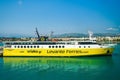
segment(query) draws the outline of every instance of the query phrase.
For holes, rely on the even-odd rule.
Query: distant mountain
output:
[[[58,38],[56,37],[61,37],[64,38],[62,37],[68,38],[72,38],[70,37],[75,38],[84,37],[88,37],[89,35],[88,34],[76,33],[64,33],[66,34],[62,34],[53,36],[54,37]],[[120,36],[120,34],[112,33],[94,33],[93,36],[96,37],[103,37],[110,36],[111,37],[116,36]]]
[[[75,38],[84,37],[88,37],[88,34],[78,33],[66,33],[62,34],[56,34],[51,37],[58,38],[60,37],[61,38]],[[0,33],[0,37],[15,37],[19,38],[22,37],[37,37],[37,35],[35,36],[34,34],[32,35],[18,34],[4,34]],[[94,33],[93,36],[96,37],[103,37],[110,36],[111,37],[116,36],[120,36],[120,34],[116,33]]]
[[[99,37],[104,37],[108,36],[112,37],[116,36],[120,36],[120,34],[116,33],[94,33],[93,36],[97,37],[101,36]]]
[[[83,37],[87,37],[88,35],[87,34],[77,33],[67,33],[63,34],[55,35],[53,37],[57,38],[58,37],[65,38],[63,37],[68,38],[74,38]]]

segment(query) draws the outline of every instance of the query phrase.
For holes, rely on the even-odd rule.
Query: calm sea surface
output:
[[[120,80],[120,44],[118,44],[112,56],[93,57],[86,57],[68,58],[60,57],[56,58],[50,57],[0,57],[0,80]]]

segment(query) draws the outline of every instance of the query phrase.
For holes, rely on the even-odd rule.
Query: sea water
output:
[[[106,56],[88,57],[78,57],[74,58],[64,57],[0,57],[0,80],[120,80],[120,44],[118,43],[112,56]]]
[[[0,42],[0,46],[3,46],[3,44],[4,43]]]

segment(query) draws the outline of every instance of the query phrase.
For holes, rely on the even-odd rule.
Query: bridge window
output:
[[[98,44],[94,42],[78,42],[78,44],[87,44],[85,45],[94,44]]]

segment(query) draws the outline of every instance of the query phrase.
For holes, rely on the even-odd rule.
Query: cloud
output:
[[[22,5],[24,3],[22,2],[24,1],[20,0],[18,1],[18,5]]]
[[[105,29],[108,30],[115,31],[119,29],[115,28],[110,27],[110,28]]]

